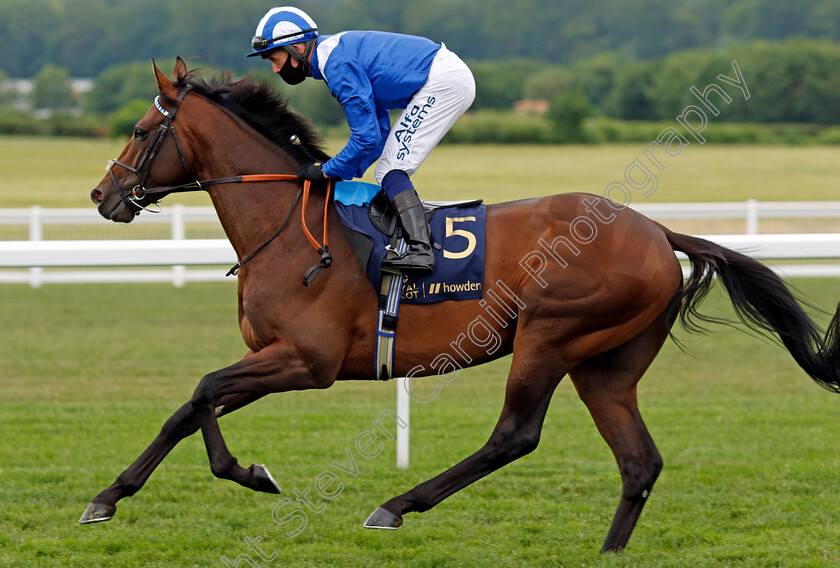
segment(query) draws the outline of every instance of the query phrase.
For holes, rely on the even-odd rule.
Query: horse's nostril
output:
[[[91,193],[91,199],[96,206],[100,205],[103,201],[103,194],[100,190],[96,189],[94,189]]]

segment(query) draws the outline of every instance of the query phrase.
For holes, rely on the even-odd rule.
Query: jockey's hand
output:
[[[313,182],[325,181],[327,178],[323,171],[321,162],[314,162],[306,165],[296,173],[297,176]]]

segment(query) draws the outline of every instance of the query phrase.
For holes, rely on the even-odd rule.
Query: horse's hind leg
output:
[[[599,431],[615,455],[622,479],[622,496],[611,526],[601,552],[622,550],[627,543],[662,467],[662,459],[642,419],[637,405],[636,386],[639,380],[661,348],[668,334],[672,320],[664,315],[627,343],[586,361],[569,372],[581,399],[590,412]]]
[[[180,441],[196,432],[200,425],[199,415],[195,411],[191,403],[187,402],[174,413],[164,424],[159,434],[140,456],[127,468],[119,476],[111,485],[92,499],[79,521],[82,524],[86,524],[110,520],[116,511],[116,504],[120,499],[134,495],[145,483],[159,464]],[[228,396],[221,403],[220,415],[227,414],[259,399],[262,395],[248,393]]]
[[[537,447],[544,419],[553,392],[566,372],[562,365],[555,361],[533,340],[527,352],[524,347],[514,350],[513,362],[506,387],[505,401],[500,418],[488,441],[480,450],[441,474],[384,503],[369,517],[364,526],[368,528],[398,528],[402,523],[402,515],[409,512],[420,512],[428,510],[452,494],[509,463],[533,451]],[[516,340],[522,346],[528,346],[530,340],[521,331]]]

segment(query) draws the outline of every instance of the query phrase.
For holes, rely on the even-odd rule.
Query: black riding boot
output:
[[[430,230],[425,215],[424,207],[415,190],[406,190],[396,195],[391,202],[396,212],[403,230],[403,235],[409,246],[406,252],[393,259],[383,261],[383,266],[404,272],[419,273],[432,273],[435,266],[435,261],[430,242]]]

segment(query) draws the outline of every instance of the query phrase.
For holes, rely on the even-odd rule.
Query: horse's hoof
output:
[[[256,482],[255,490],[268,493],[275,494],[281,493],[281,489],[271,474],[263,464],[252,464],[251,468]]]
[[[79,520],[79,524],[89,524],[111,520],[116,510],[116,505],[107,505],[91,502],[87,507]]]
[[[387,529],[394,530],[400,527],[403,522],[402,517],[395,514],[379,506],[369,517],[364,524],[364,528],[377,529]]]

